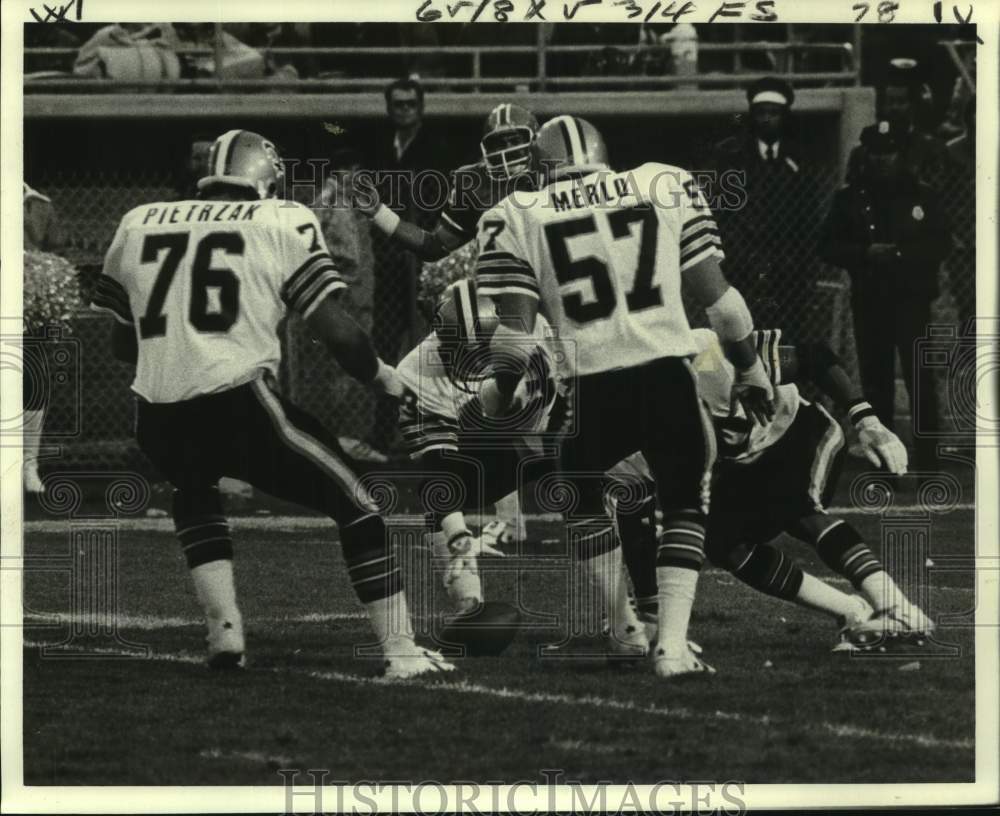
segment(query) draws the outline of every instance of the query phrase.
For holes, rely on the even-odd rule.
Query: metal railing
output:
[[[457,76],[421,76],[421,82],[429,88],[451,88],[475,91],[498,87],[525,86],[532,91],[546,91],[550,85],[565,90],[623,87],[651,87],[686,83],[704,87],[741,86],[766,75],[779,74],[791,82],[813,82],[835,84],[860,84],[860,73],[854,46],[850,43],[745,42],[731,43],[698,43],[698,55],[723,53],[733,56],[731,72],[695,72],[681,75],[667,72],[657,75],[632,74],[554,74],[549,61],[552,56],[588,56],[610,51],[634,62],[645,55],[670,54],[670,43],[622,45],[547,45],[541,37],[536,45],[412,47],[274,47],[260,51],[268,62],[277,57],[468,57],[468,70]],[[285,79],[237,79],[220,76],[219,48],[171,48],[175,54],[194,57],[213,57],[215,77],[151,80],[78,79],[47,71],[42,77],[30,73],[31,62],[38,57],[67,58],[67,75],[78,52],[71,48],[25,48],[25,90],[29,92],[97,92],[130,88],[190,91],[231,90],[341,90],[362,92],[382,89],[390,76]],[[536,56],[533,73],[484,76],[483,57],[516,56]],[[840,71],[809,71],[795,70],[803,55],[818,54],[839,56]],[[766,72],[744,70],[741,58],[748,53],[765,53],[775,58],[776,69]]]

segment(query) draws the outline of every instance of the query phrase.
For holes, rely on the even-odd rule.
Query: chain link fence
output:
[[[804,166],[795,187],[776,192],[785,199],[782,208],[761,220],[767,208],[750,198],[747,210],[720,217],[728,270],[735,283],[743,287],[761,325],[779,325],[799,339],[825,339],[843,358],[852,376],[857,374],[847,274],[818,261],[816,246],[833,194],[843,181],[837,166]],[[422,291],[428,295],[472,267],[475,246],[423,269],[410,254],[386,246],[372,231],[366,218],[350,210],[327,207],[318,191],[313,201],[332,254],[351,282],[347,308],[372,335],[379,352],[394,363],[428,330],[418,305]],[[109,343],[110,319],[83,310],[70,320],[60,339],[68,340],[79,360],[74,388],[50,387],[47,429],[75,427],[71,435],[47,430],[42,446],[60,445],[61,466],[142,468],[142,458],[132,441],[133,405],[129,390],[130,369],[111,358]],[[52,174],[32,179],[33,185],[53,200],[65,239],[60,253],[80,269],[84,294],[123,213],[139,204],[180,198],[167,174],[83,171]],[[283,362],[280,380],[285,393],[342,437],[367,442],[384,451],[395,442],[392,410],[379,405],[368,391],[345,375],[324,349],[309,338],[299,320],[291,317],[282,328]],[[935,304],[935,322],[957,324],[975,314],[975,181],[973,168],[956,165],[938,182],[945,209],[951,216],[956,246],[940,271],[942,295]],[[897,402],[901,413],[909,412],[903,393]],[[693,314],[693,323],[703,323],[703,316]]]

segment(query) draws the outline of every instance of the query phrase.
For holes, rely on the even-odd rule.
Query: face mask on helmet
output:
[[[505,179],[512,178],[527,172],[532,167],[532,146],[534,142],[534,133],[529,127],[514,127],[487,134],[481,141],[481,150],[488,173],[492,178]]]

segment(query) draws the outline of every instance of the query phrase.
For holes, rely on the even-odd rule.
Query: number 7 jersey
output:
[[[484,295],[518,294],[540,299],[540,310],[558,331],[560,340],[574,347],[567,357],[576,362],[574,374],[579,376],[641,365],[666,356],[691,356],[697,351],[681,298],[681,273],[709,256],[723,257],[717,226],[695,181],[687,171],[668,165],[652,163],[619,173],[604,170],[562,178],[534,191],[513,193],[481,217],[478,229],[480,252],[476,270],[479,292]]]
[[[138,362],[132,390],[151,403],[175,402],[234,388],[269,372],[276,374],[282,353],[277,327],[289,307],[305,317],[332,291],[346,286],[331,260],[315,215],[307,208],[294,202],[271,199],[259,201],[200,200],[152,203],[126,213],[108,250],[92,306],[135,328],[138,345]]]

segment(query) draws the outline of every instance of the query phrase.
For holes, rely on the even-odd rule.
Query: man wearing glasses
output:
[[[425,229],[431,229],[447,198],[447,176],[443,174],[445,159],[440,141],[423,126],[424,91],[418,81],[408,78],[394,81],[384,89],[389,127],[380,128],[377,135],[374,167],[380,199],[401,218]],[[372,334],[378,353],[394,363],[413,345],[408,335],[415,321],[416,285],[420,264],[412,253],[398,247],[377,230],[372,231],[375,266]],[[388,406],[379,406],[375,416],[374,439],[376,446],[385,449],[390,446],[395,429],[394,417]]]

